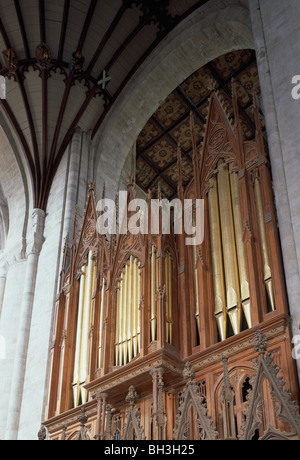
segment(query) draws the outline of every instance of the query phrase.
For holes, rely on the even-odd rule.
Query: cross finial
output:
[[[106,184],[104,181],[102,191],[102,199],[104,200],[106,196]]]
[[[94,191],[95,191],[95,188],[96,184],[94,179],[90,179],[88,184],[89,192]]]
[[[210,94],[216,91],[218,86],[218,82],[214,79],[212,77],[209,81],[208,86],[207,84],[207,88],[209,92],[209,94]]]
[[[128,174],[127,177],[127,186],[130,187],[134,186],[135,182],[135,178],[134,173],[133,174],[132,172]]]

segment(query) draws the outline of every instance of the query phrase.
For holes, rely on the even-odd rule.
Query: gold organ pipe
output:
[[[99,344],[98,363],[98,368],[102,367],[101,366],[102,354],[102,344],[103,332],[104,316],[105,300],[106,292],[106,288],[105,281],[103,278],[102,283],[101,298],[100,313],[99,332]]]
[[[234,232],[230,188],[228,169],[228,167],[224,162],[220,162],[218,168],[218,188],[221,224],[221,228],[223,248],[223,254],[225,273],[227,307],[227,310],[234,333],[237,334],[241,331],[241,318],[240,301],[238,275]]]
[[[81,384],[85,383],[87,378],[88,372],[88,350],[89,334],[91,315],[92,294],[94,275],[95,275],[93,257],[92,251],[90,251],[88,259],[88,267],[87,272],[86,287],[84,311],[83,319],[82,348],[82,352],[80,368],[80,382]],[[87,391],[81,386],[82,402],[85,403],[87,396]]]
[[[85,281],[85,276],[87,267],[86,266],[82,268],[82,274],[80,278],[79,298],[78,307],[77,331],[76,336],[75,354],[74,369],[73,384],[74,402],[75,408],[78,407],[79,401],[80,384],[79,377],[80,358],[82,335],[82,323],[84,303]]]
[[[195,316],[197,328],[199,336],[200,338],[200,312],[199,291],[198,279],[197,266],[197,246],[193,244],[193,263],[194,281],[195,301]]]
[[[133,356],[135,357],[137,354],[137,325],[138,303],[138,280],[137,275],[138,277],[137,261],[135,258],[133,261],[133,293],[132,314],[132,325],[133,347]]]
[[[116,314],[116,323],[115,342],[115,365],[118,366],[119,362],[119,357],[120,337],[119,333],[120,317],[120,296],[121,286],[121,282],[118,282],[117,295]]]
[[[246,320],[249,328],[252,328],[250,294],[246,259],[243,238],[243,232],[242,215],[240,199],[239,188],[239,182],[238,173],[233,171],[233,166],[231,163],[230,168],[230,179],[234,220],[235,233],[237,253],[240,285],[241,299]]]
[[[172,258],[170,254],[169,263],[169,287],[170,285],[169,292],[169,302],[170,314],[169,312],[171,324],[170,325],[171,336],[170,339],[170,343],[173,344],[173,315],[172,304],[173,300],[172,295]]]
[[[157,318],[157,306],[156,293],[157,289],[156,274],[156,253],[155,248],[156,247],[152,246],[151,265],[151,341],[155,341],[156,340]]]
[[[269,300],[273,311],[275,311],[275,303],[273,291],[272,278],[268,249],[267,236],[266,232],[264,214],[262,196],[261,187],[260,183],[259,178],[256,178],[254,182],[254,187],[256,203],[257,210],[258,216],[258,222],[259,232],[264,269],[264,280],[266,287]]]
[[[139,353],[140,345],[139,341],[140,331],[140,321],[139,312],[141,288],[140,285],[139,262],[132,256],[123,270],[118,287],[117,302],[116,327],[115,353],[116,365],[122,366],[125,365],[133,359]]]
[[[124,269],[123,288],[123,302],[122,307],[123,305],[122,316],[122,334],[121,341],[122,365],[126,365],[126,317],[127,311],[126,313],[127,301],[127,265]]]
[[[123,323],[124,307],[123,309],[124,301],[124,293],[123,295],[124,287],[124,270],[121,275],[120,288],[120,295],[119,316],[119,358],[118,362],[121,367],[123,362],[122,360],[123,356],[123,350],[122,343],[123,335],[122,337],[123,331]]]
[[[166,290],[165,295],[166,303],[165,301],[166,315],[166,342],[169,343],[169,322],[170,324],[169,315],[169,268],[169,257],[168,253],[166,253],[165,258],[165,288]]]
[[[128,298],[127,319],[127,338],[128,358],[129,363],[132,359],[132,352],[133,348],[132,339],[132,328],[133,306],[133,258],[131,255],[128,270]]]
[[[138,269],[137,272],[137,276],[138,294],[137,313],[137,326],[138,344],[138,354],[140,351],[140,332],[141,328],[140,319],[141,319],[140,314],[140,310],[141,292],[141,281],[140,266],[140,262],[138,262],[137,265]]]
[[[126,265],[125,270],[124,292],[123,313],[123,340],[122,344],[123,350],[123,365],[127,365],[127,325],[128,315],[127,317],[128,311],[128,265]]]
[[[168,297],[169,317],[169,343],[172,344],[173,342],[173,325],[172,306],[172,259],[170,254],[168,254],[168,282],[169,288]]]
[[[226,330],[227,322],[225,298],[224,273],[222,254],[222,249],[220,229],[219,207],[218,200],[217,181],[215,175],[210,181],[210,189],[208,194],[209,212],[210,230],[211,236],[212,258],[215,298],[215,314],[221,339],[222,340],[226,340]]]

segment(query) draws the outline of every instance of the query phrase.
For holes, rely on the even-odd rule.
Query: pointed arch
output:
[[[255,349],[259,354],[259,359],[255,366],[256,374],[251,378],[250,383],[252,387],[248,394],[249,405],[245,415],[246,417],[242,427],[243,434],[240,439],[243,440],[251,440],[254,436],[257,430],[263,425],[262,408],[264,401],[263,388],[264,390],[264,382],[267,381],[270,388],[270,394],[274,407],[276,419],[284,421],[290,428],[291,432],[284,432],[279,430],[270,424],[265,431],[260,440],[281,439],[287,439],[300,440],[300,420],[299,409],[296,404],[292,399],[289,391],[284,389],[285,383],[281,377],[278,377],[279,367],[273,364],[274,358],[267,351],[267,340],[260,330],[256,332],[255,339]]]
[[[174,431],[174,440],[183,440],[185,439],[184,435],[186,431],[187,427],[188,413],[190,408],[193,407],[195,411],[196,421],[197,427],[199,428],[201,440],[217,440],[218,436],[217,432],[213,427],[212,419],[208,415],[208,410],[205,403],[205,397],[199,393],[199,391],[197,383],[193,382],[195,376],[195,372],[190,363],[187,363],[183,372],[186,382],[186,388],[185,388],[176,419],[176,428]]]
[[[132,440],[141,441],[145,440],[144,431],[143,427],[141,425],[141,420],[138,412],[139,412],[138,408],[136,407],[136,403],[138,399],[138,395],[136,391],[134,386],[129,387],[129,392],[125,400],[130,404],[130,409],[126,416],[126,421],[123,430],[124,434],[122,438],[123,441],[128,440]]]

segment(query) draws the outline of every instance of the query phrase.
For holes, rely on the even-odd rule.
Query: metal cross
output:
[[[1,76],[0,77],[0,99],[6,99],[6,82],[5,77]]]
[[[105,70],[104,70],[101,75],[99,80],[97,84],[98,84],[99,89],[105,90],[105,89],[107,85],[111,80],[111,77],[107,74]]]

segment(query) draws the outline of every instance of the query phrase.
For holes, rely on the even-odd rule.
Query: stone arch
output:
[[[24,254],[25,242],[28,226],[28,222],[29,208],[32,207],[32,194],[30,173],[23,156],[17,139],[10,130],[5,120],[0,113],[0,225],[5,236],[5,245],[0,245],[0,250],[8,254],[13,253],[18,258],[22,258]]]
[[[7,200],[4,193],[2,186],[0,182],[0,255],[4,250],[7,236],[9,227],[9,213]]]
[[[159,106],[176,87],[197,70],[210,61],[230,51],[247,48],[254,48],[251,26],[250,14],[246,3],[233,0],[209,2],[180,24],[166,37],[139,69],[119,97],[116,104],[106,118],[95,140],[95,144],[99,145],[95,157],[95,176],[101,182],[106,181],[108,196],[113,198],[116,192],[115,185],[119,180],[128,157],[139,134],[149,119]]]

